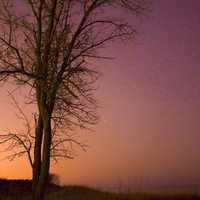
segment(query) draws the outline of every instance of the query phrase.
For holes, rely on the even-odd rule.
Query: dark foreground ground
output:
[[[54,184],[50,184],[48,188],[47,193],[46,200],[200,200],[200,196],[196,194],[192,193],[146,193],[120,194],[107,192],[103,192],[98,190],[86,187],[80,186],[58,186]],[[8,180],[0,179],[0,200],[31,200],[31,180]]]

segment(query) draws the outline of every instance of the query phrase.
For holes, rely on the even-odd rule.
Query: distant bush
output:
[[[51,184],[60,185],[60,180],[58,175],[56,174],[50,173],[48,179],[48,183]]]

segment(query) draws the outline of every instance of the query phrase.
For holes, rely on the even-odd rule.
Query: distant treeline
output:
[[[47,195],[46,200],[56,200],[60,199],[65,200],[78,200],[82,199],[93,200],[138,200],[193,200],[200,200],[200,196],[198,194],[192,193],[136,193],[119,193],[105,192],[91,188],[83,186],[59,186],[53,183],[49,183],[47,189]],[[31,180],[14,180],[0,179],[0,200],[31,200],[31,192],[32,184]]]
[[[11,180],[5,179],[0,179],[0,195],[14,195],[12,196],[19,195],[29,195],[31,194],[32,186],[32,181],[27,179],[24,180],[20,179],[15,179]],[[48,191],[54,191],[60,188],[58,185],[51,183],[48,186]]]

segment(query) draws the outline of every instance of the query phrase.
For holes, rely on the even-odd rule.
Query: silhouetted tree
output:
[[[36,123],[34,139],[34,158],[32,162],[33,170],[33,184],[34,198],[38,200],[44,199],[44,193],[48,178],[51,152],[55,152],[58,145],[52,145],[53,137],[58,137],[57,144],[64,141],[63,134],[53,131],[53,125],[56,130],[62,130],[66,127],[70,129],[75,126],[82,128],[97,122],[97,118],[95,110],[96,106],[96,102],[93,98],[94,84],[99,74],[94,69],[92,61],[96,59],[103,58],[96,52],[109,42],[112,42],[119,38],[128,38],[135,35],[135,29],[120,17],[113,17],[119,9],[123,9],[135,15],[141,14],[146,7],[146,0],[22,0],[18,1],[12,0],[0,0],[0,24],[1,28],[0,37],[0,80],[5,82],[9,78],[13,80],[15,84],[30,86],[30,96],[37,106],[38,112],[36,119]],[[19,4],[25,9],[20,12],[16,8]],[[60,155],[65,152],[63,150]]]
[[[7,154],[4,158],[11,161],[15,160],[15,159],[26,155],[31,168],[33,169],[33,153],[35,140],[34,131],[36,120],[36,116],[30,118],[27,115],[19,105],[12,93],[8,93],[11,98],[14,106],[17,111],[17,118],[22,121],[23,126],[23,130],[8,131],[0,134],[0,143],[2,151],[6,152]],[[50,156],[53,161],[58,162],[59,158],[64,158],[73,159],[75,155],[74,149],[73,147],[75,143],[80,148],[85,152],[87,145],[83,142],[80,141],[75,133],[70,134],[66,131],[61,129],[59,130],[55,129],[58,128],[54,125],[52,129],[52,137],[51,152]],[[34,123],[33,121],[34,118]]]

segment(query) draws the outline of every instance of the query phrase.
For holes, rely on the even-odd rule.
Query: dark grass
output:
[[[104,192],[93,188],[82,186],[60,186],[53,184],[49,184],[47,189],[46,196],[46,200],[200,200],[200,196],[197,194],[188,192],[166,193],[150,193],[152,192],[146,193],[120,193]],[[12,180],[0,179],[0,200],[31,200],[31,180]]]

